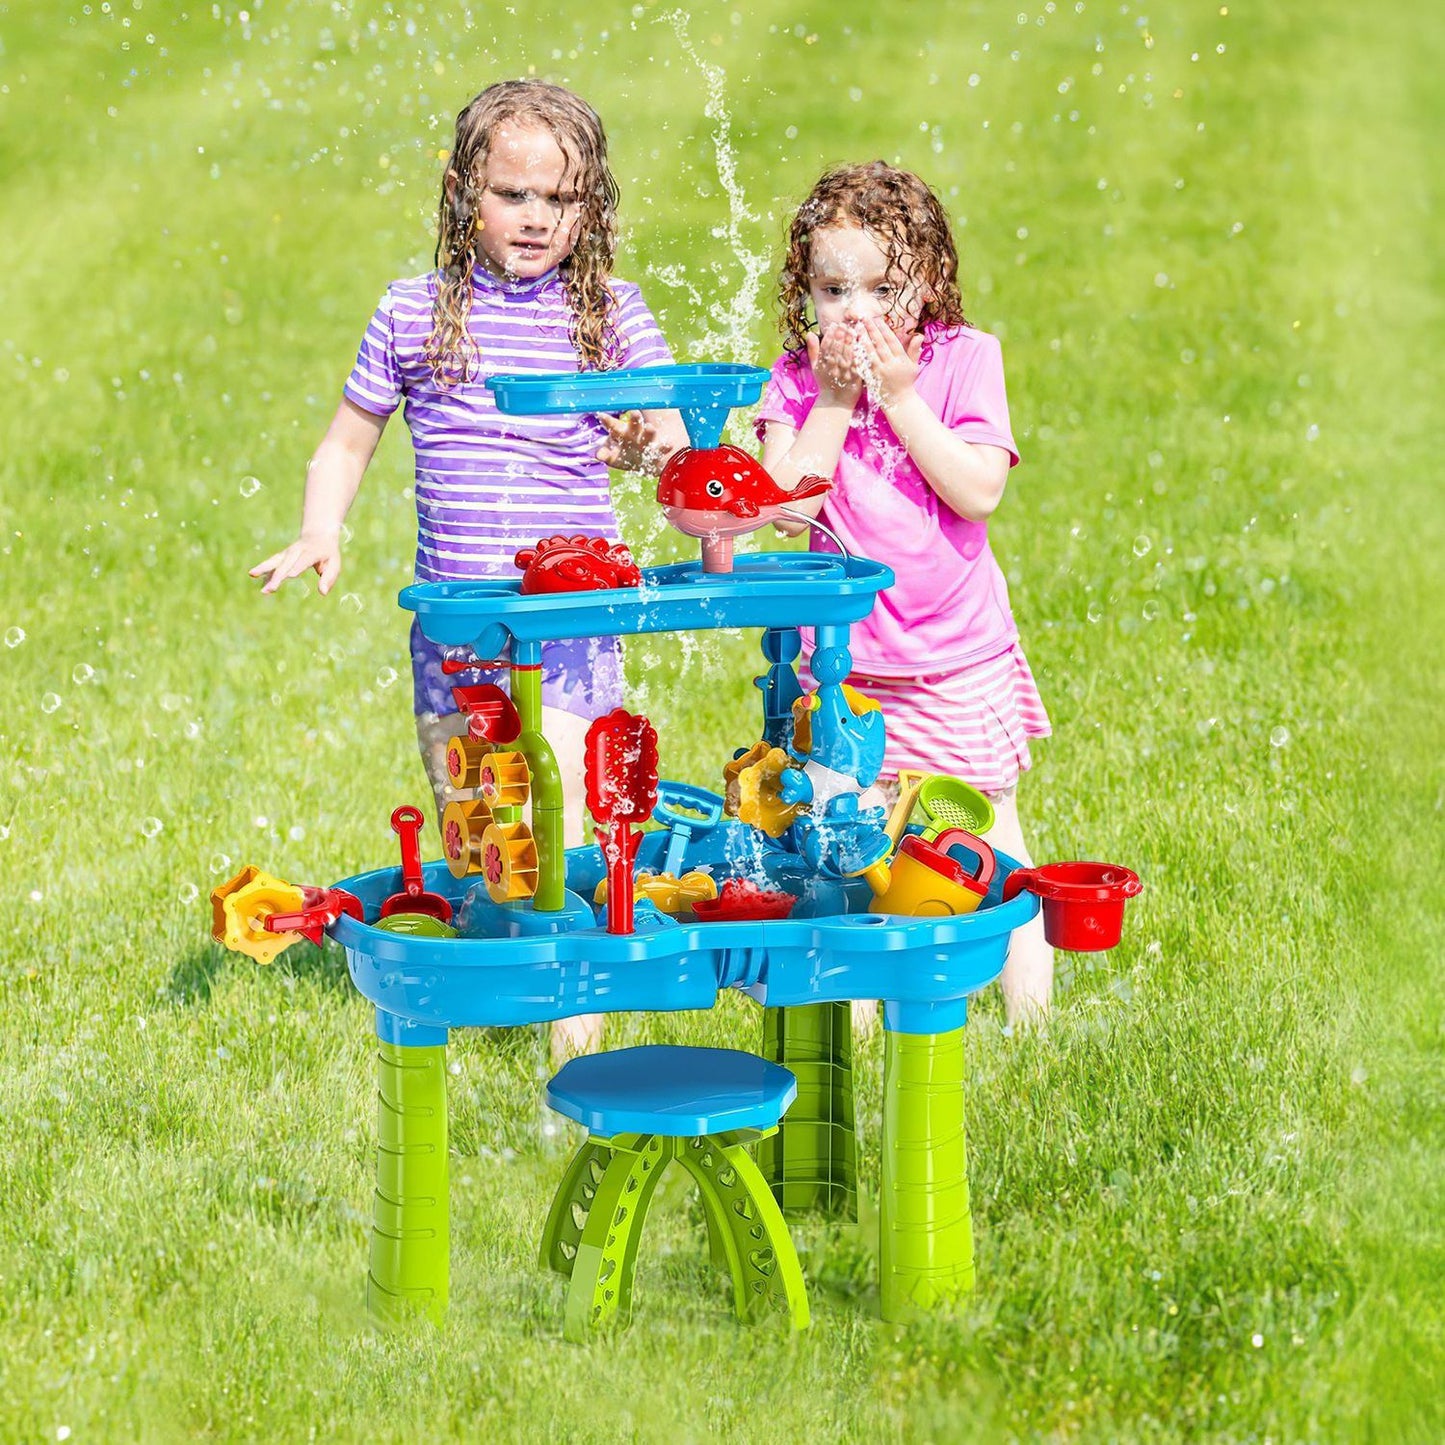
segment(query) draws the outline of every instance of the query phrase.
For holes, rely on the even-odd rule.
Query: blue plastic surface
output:
[[[741,364],[697,363],[623,369],[609,372],[499,374],[486,380],[501,413],[530,415],[603,411],[680,409],[693,447],[717,447],[730,408],[757,403],[770,374],[767,370]]]
[[[529,903],[484,906],[478,879],[455,880],[441,861],[424,866],[425,886],[452,901],[459,915],[491,936],[438,939],[390,934],[344,915],[328,931],[345,949],[355,987],[383,1013],[432,1028],[525,1024],[592,1012],[710,1009],[720,988],[739,987],[767,1006],[865,998],[884,999],[886,1026],[901,1032],[936,1033],[963,1026],[968,996],[998,977],[1012,930],[1036,915],[1040,902],[1028,891],[1002,904],[1002,881],[1018,864],[1001,852],[992,889],[976,913],[950,918],[910,918],[855,912],[800,916],[755,922],[681,922],[655,931],[613,936],[596,924],[589,900],[606,871],[599,847],[568,850],[566,907],[558,913],[534,913]],[[680,868],[711,867],[716,878],[751,873],[788,886],[805,871],[797,858],[771,847],[757,830],[727,818],[687,842]],[[388,866],[338,884],[357,896],[373,922],[384,900],[401,887],[400,868]],[[867,885],[853,881],[820,889],[816,905],[867,909]],[[658,872],[670,838],[665,829],[642,836],[636,867]]]
[[[878,593],[894,583],[890,568],[868,559],[807,552],[738,554],[731,574],[706,574],[697,560],[644,569],[642,587],[579,592],[521,595],[521,577],[471,582],[417,583],[401,590],[399,605],[415,613],[425,636],[440,646],[471,646],[479,658],[500,657],[511,640],[536,643],[570,638],[726,628],[846,625],[868,616]]]
[[[625,1133],[651,1133],[671,1137],[695,1137],[745,1128],[769,1129],[776,1125],[797,1094],[797,1080],[789,1070],[750,1053],[727,1049],[650,1045],[573,1058],[550,1080],[545,1094],[551,1109],[585,1126],[593,1134],[609,1137]]]

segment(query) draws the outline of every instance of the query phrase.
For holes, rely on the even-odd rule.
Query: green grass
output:
[[[1424,7],[1371,15],[1350,4],[1027,8],[997,4],[708,6],[683,23],[650,6],[315,5],[47,5],[0,4],[0,368],[10,400],[0,424],[0,655],[0,1111],[0,1439],[572,1438],[1438,1440],[1445,1432],[1441,903],[1439,387],[1443,25]],[[535,1269],[534,1246],[565,1142],[539,1106],[543,1053],[535,1034],[459,1035],[452,1051],[453,1287],[447,1328],[381,1338],[362,1317],[374,1130],[370,1020],[336,953],[297,949],[263,972],[208,943],[205,892],[242,861],[323,883],[392,856],[389,809],[425,786],[412,746],[398,589],[413,541],[407,442],[393,427],[361,492],[339,592],[258,600],[243,573],[293,526],[302,472],[384,282],[423,267],[445,120],[474,86],[531,65],[592,97],[611,127],[628,229],[621,273],[641,281],[680,354],[767,359],[776,343],[761,305],[783,218],[823,160],[894,155],[930,176],[958,219],[969,315],[1002,335],[1024,458],[993,535],[1056,730],[1022,792],[1038,856],[1117,856],[1148,881],[1117,952],[1073,961],[1047,1034],[1009,1038],[991,992],[970,1022],[972,1174],[979,1231],[979,1293],[961,1317],[906,1331],[878,1323],[871,1223],[798,1228],[816,1321],[799,1339],[735,1329],[686,1200],[657,1218],[629,1333],[583,1350],[560,1342],[560,1286]],[[668,774],[706,781],[755,726],[752,637],[632,649]],[[729,996],[707,1015],[617,1019],[612,1040],[753,1041],[752,1005]],[[874,1039],[859,1066],[864,1179],[876,1181],[881,1048]],[[669,549],[636,484],[623,484],[628,532],[649,561]],[[714,136],[723,115],[741,198],[733,234]]]

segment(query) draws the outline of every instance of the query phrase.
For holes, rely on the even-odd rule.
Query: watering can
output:
[[[881,890],[873,879],[873,911],[884,914],[922,916],[945,916],[965,914],[976,910],[989,890],[996,868],[995,856],[989,844],[961,827],[943,831],[931,843],[916,835],[906,835],[886,872],[886,883]],[[978,856],[972,869],[950,856],[949,849],[960,844]]]

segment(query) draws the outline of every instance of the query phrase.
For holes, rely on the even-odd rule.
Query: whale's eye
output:
[[[708,496],[716,498],[721,497],[724,493],[724,485],[719,479],[710,479],[706,485],[706,489]]]

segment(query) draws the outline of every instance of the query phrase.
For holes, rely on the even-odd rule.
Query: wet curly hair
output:
[[[568,175],[582,200],[572,251],[559,267],[571,315],[571,338],[585,369],[607,369],[616,365],[620,348],[613,317],[618,305],[608,284],[616,249],[616,218],[619,190],[608,164],[606,138],[599,116],[584,100],[563,87],[525,78],[494,83],[475,96],[457,115],[453,145],[446,161],[438,212],[438,236],[435,254],[437,291],[433,301],[432,328],[423,352],[437,384],[447,389],[474,376],[481,354],[469,327],[473,271],[479,260],[479,232],[473,220],[489,147],[498,128],[508,120],[529,123],[550,131],[568,160]],[[455,189],[449,195],[448,180],[455,177]]]
[[[929,186],[915,174],[878,161],[829,169],[816,183],[787,226],[786,252],[778,284],[779,324],[787,351],[801,350],[811,325],[808,316],[812,237],[816,231],[835,225],[855,225],[867,231],[882,248],[901,295],[912,286],[922,297],[918,327],[968,325],[957,281],[958,259],[944,206]]]

